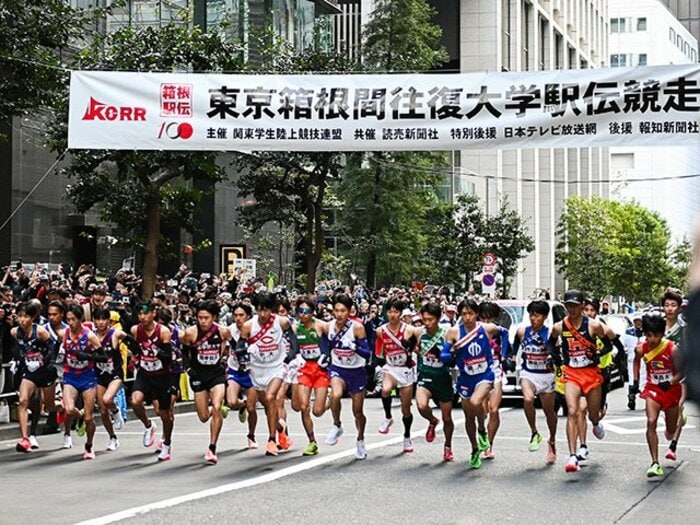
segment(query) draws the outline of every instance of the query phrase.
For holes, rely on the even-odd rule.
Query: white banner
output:
[[[320,75],[253,75],[141,73],[75,71],[71,77],[68,147],[72,149],[346,151],[399,150],[449,150],[503,148],[555,148],[562,147],[696,145],[700,139],[700,64],[671,66],[482,74]]]

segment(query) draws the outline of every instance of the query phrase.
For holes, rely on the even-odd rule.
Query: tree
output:
[[[187,182],[195,179],[219,181],[225,177],[225,171],[217,161],[218,154],[213,152],[78,150],[72,152],[70,163],[63,171],[74,181],[68,188],[68,197],[79,212],[83,213],[97,206],[103,219],[118,226],[126,243],[143,248],[144,253],[142,294],[145,300],[152,296],[159,257],[167,254],[160,235],[162,225],[171,225],[192,232],[196,228],[191,217],[202,192],[188,186]],[[243,69],[242,47],[228,42],[216,29],[204,34],[198,27],[188,28],[186,24],[174,24],[161,27],[125,27],[113,33],[95,37],[94,41],[74,57],[75,69],[138,71],[178,71],[205,72],[215,70],[235,71]],[[67,85],[62,100],[56,106],[57,116],[51,128],[51,146],[56,151],[64,151],[67,146]]]
[[[684,290],[689,290],[689,272],[693,254],[692,244],[685,236],[681,241],[673,245],[670,251],[670,258],[671,274],[669,280],[669,286]]]

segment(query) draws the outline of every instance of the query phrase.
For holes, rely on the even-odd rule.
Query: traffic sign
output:
[[[482,276],[482,282],[485,286],[490,287],[494,285],[495,283],[495,276],[492,274],[487,273]]]
[[[491,266],[496,264],[496,257],[493,253],[488,252],[483,255],[482,261],[483,265],[487,266]]]

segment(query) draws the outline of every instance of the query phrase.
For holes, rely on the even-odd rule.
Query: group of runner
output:
[[[412,403],[415,396],[418,413],[427,421],[426,442],[434,442],[440,422],[444,436],[443,461],[453,461],[453,401],[455,390],[465,416],[466,433],[471,447],[469,467],[479,469],[483,459],[495,459],[494,444],[500,422],[498,415],[506,374],[519,364],[525,416],[531,432],[527,450],[537,452],[543,440],[536,426],[535,398],[539,396],[548,428],[545,462],[552,465],[557,460],[555,392],[559,381],[567,407],[567,472],[576,472],[588,457],[586,418],[591,422],[594,437],[604,439],[603,419],[606,411],[606,364],[615,352],[626,352],[617,335],[597,318],[597,302],[572,289],[562,297],[569,316],[548,327],[549,302],[537,299],[528,304],[529,325],[519,327],[511,346],[507,330],[497,325],[498,305],[464,298],[455,308],[427,301],[408,319],[403,301],[393,298],[384,305],[386,321],[375,330],[372,346],[350,295],[339,293],[331,299],[333,317],[326,322],[316,317],[317,306],[311,298],[299,297],[293,307],[267,292],[257,293],[250,306],[247,301],[231,305],[233,321],[229,327],[217,323],[221,304],[211,299],[196,304],[196,323],[184,329],[174,323],[170,311],[147,301],[137,306],[138,323],[125,332],[114,326],[110,310],[97,307],[87,323],[83,306],[49,302],[47,324],[37,324],[42,304],[32,300],[18,307],[18,324],[12,331],[20,356],[19,424],[22,437],[15,449],[23,453],[39,446],[29,433],[28,415],[30,400],[40,390],[45,410],[59,412],[69,441],[71,422],[77,419],[86,436],[83,459],[94,459],[94,404],[98,404],[109,439],[106,450],[118,450],[117,434],[125,419],[114,400],[123,385],[127,365],[137,370],[130,401],[135,414],[144,425],[143,446],[157,445],[159,462],[171,459],[173,452],[174,405],[178,399],[182,372],[187,372],[200,422],[209,423],[210,437],[203,459],[212,465],[218,462],[217,447],[224,420],[230,409],[238,411],[239,420],[248,424],[247,447],[256,450],[257,402],[263,405],[267,424],[266,455],[275,456],[294,445],[288,433],[286,401],[291,396],[291,409],[300,413],[307,440],[304,457],[320,453],[313,422],[330,409],[333,424],[324,441],[335,446],[344,432],[341,398],[349,394],[356,433],[356,459],[366,459],[364,402],[368,381],[367,364],[374,361],[381,365],[381,396],[384,415],[377,432],[387,435],[393,425],[392,396],[400,398],[404,453],[414,452]],[[674,357],[682,340],[681,295],[669,290],[663,297],[664,315],[644,315],[640,337],[634,352],[632,390],[646,400],[647,436],[652,463],[647,476],[661,476],[656,429],[660,412],[664,412],[669,448],[665,458],[673,461],[684,418],[682,377]],[[147,416],[145,403],[151,402],[163,428]],[[62,402],[55,402],[55,382],[62,376]],[[640,384],[640,370],[646,370],[646,382]],[[430,400],[441,409],[435,415]]]

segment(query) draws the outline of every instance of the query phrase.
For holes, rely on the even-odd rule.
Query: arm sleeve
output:
[[[452,352],[453,344],[449,342],[445,341],[442,349],[440,355],[440,360],[444,363],[450,366],[454,365],[454,356]]]
[[[560,366],[562,365],[563,361],[562,355],[560,350],[557,346],[557,341],[555,337],[550,336],[546,344],[546,347],[549,353],[552,358],[552,361],[555,365]]]
[[[606,336],[604,336],[601,340],[603,344],[603,348],[602,349],[599,353],[601,354],[599,355],[605,355],[611,352],[613,347],[613,345],[610,339]]]
[[[375,346],[374,350],[375,354],[376,357],[381,358],[383,357],[383,348],[382,339],[376,336],[375,341]]]
[[[331,356],[330,355],[330,342],[326,334],[323,334],[320,341],[320,347],[321,353],[327,357]]]
[[[133,356],[134,355],[140,355],[141,351],[140,345],[137,342],[132,335],[127,333],[123,341]]]
[[[157,354],[158,359],[160,359],[164,365],[169,365],[172,361],[172,345],[169,341],[168,343],[162,343],[160,349]]]
[[[365,359],[370,359],[371,354],[368,342],[366,338],[356,340],[356,353]]]
[[[298,354],[299,350],[299,345],[298,340],[294,331],[291,326],[285,331],[290,344],[290,347],[287,355],[287,359],[291,360]]]
[[[519,333],[516,332],[513,345],[512,344],[511,350],[511,354],[516,356],[518,352],[522,343]]]

